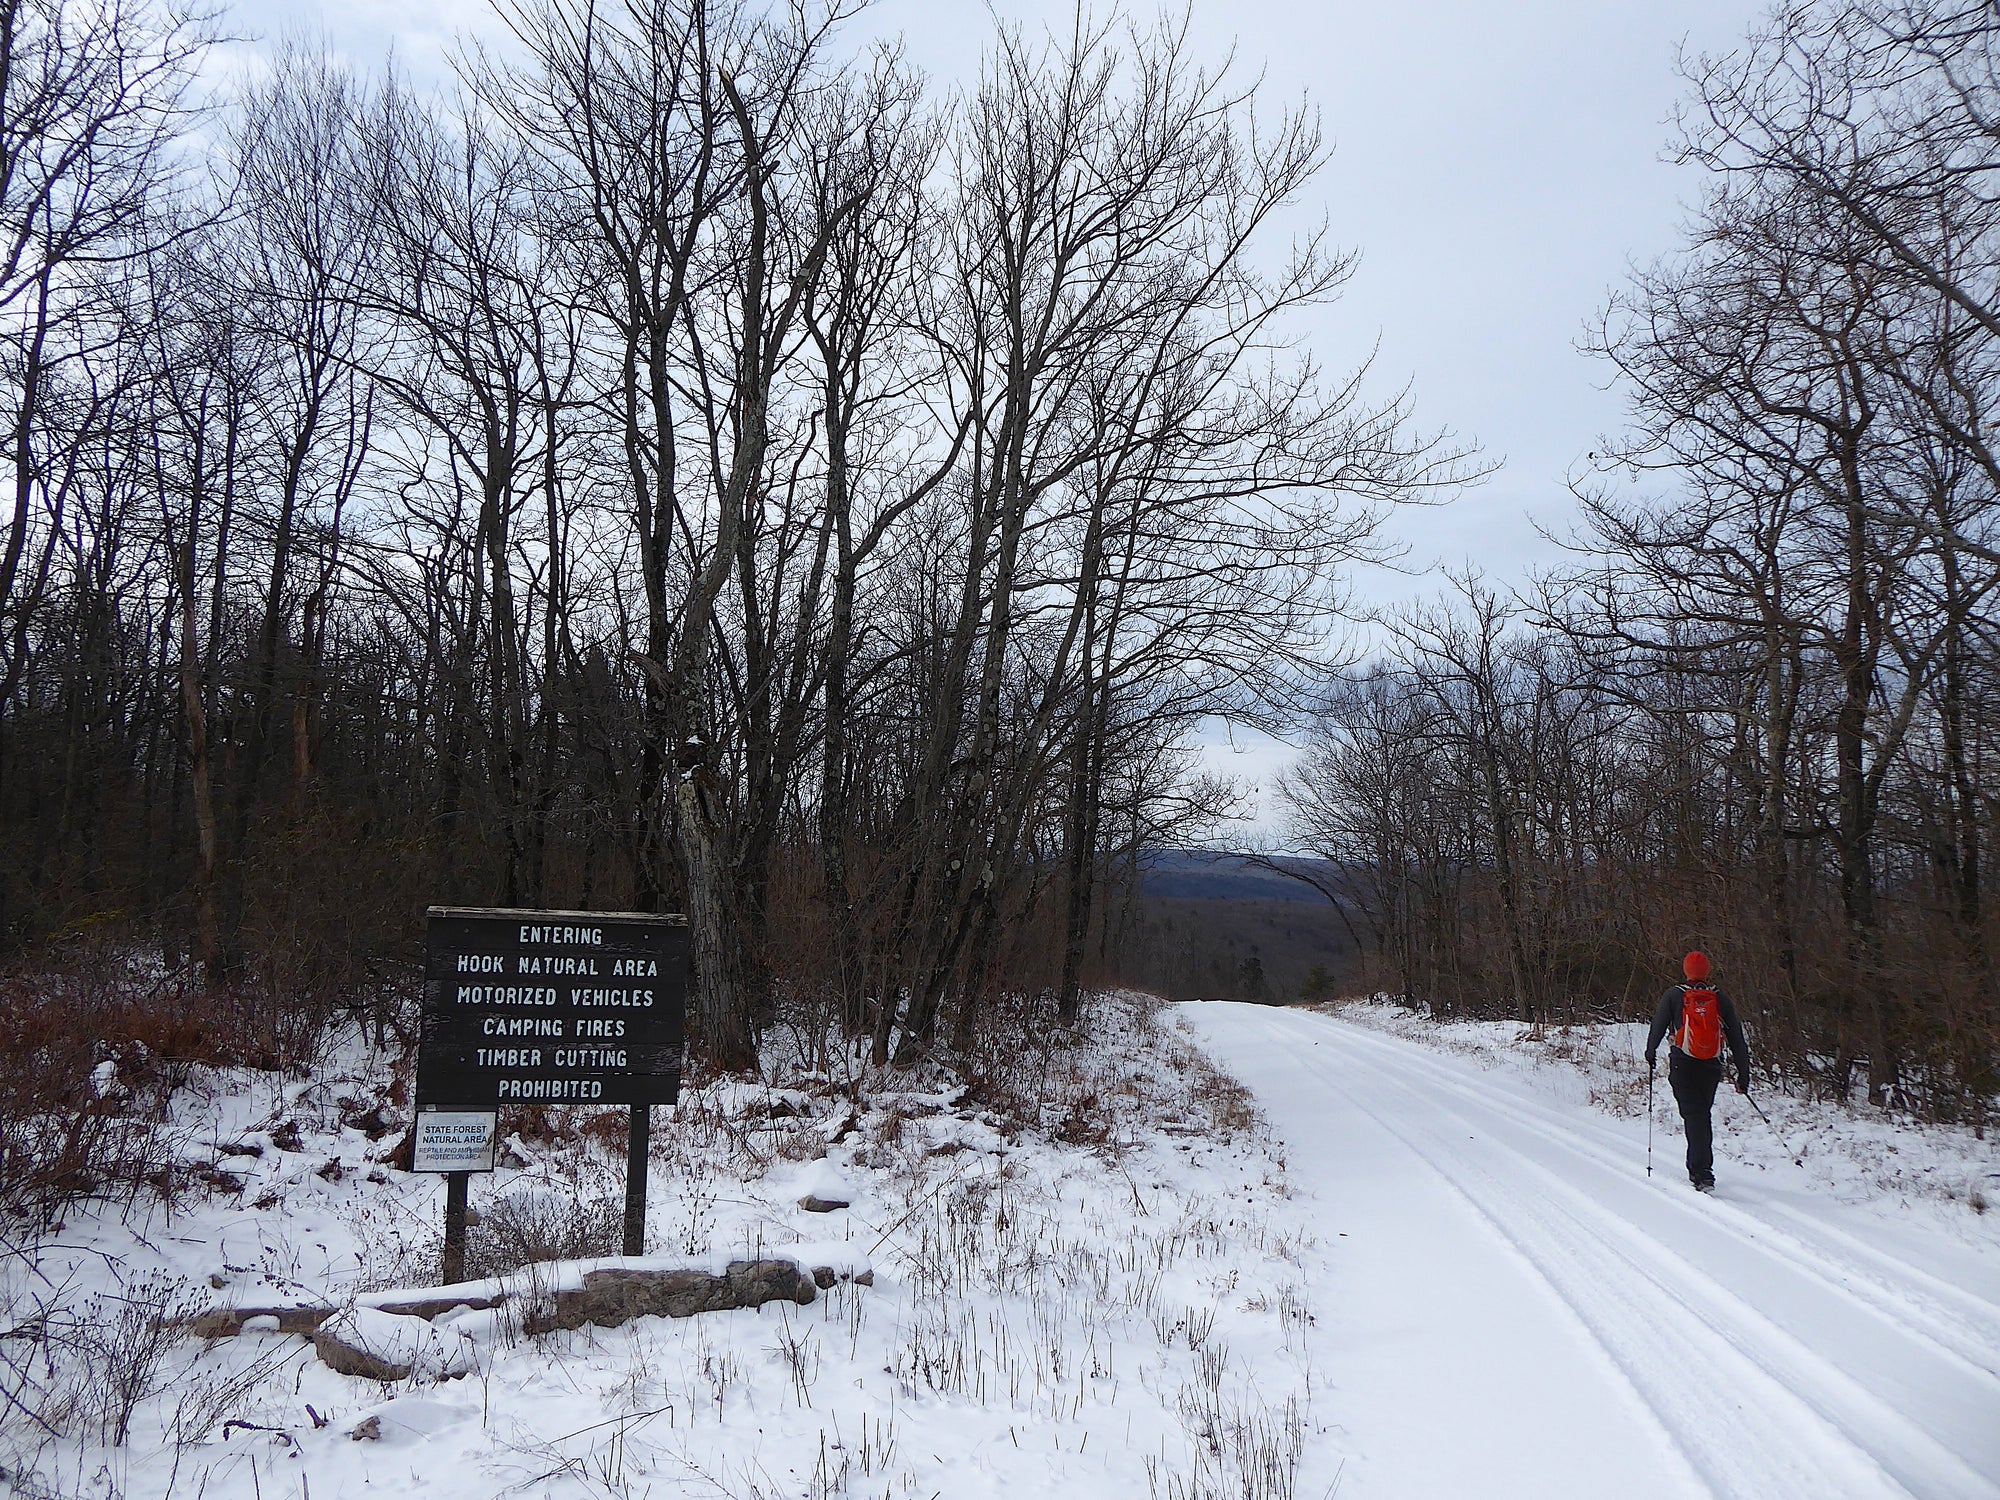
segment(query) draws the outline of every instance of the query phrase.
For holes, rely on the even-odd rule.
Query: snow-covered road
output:
[[[1680,1167],[1677,1128],[1655,1138],[1655,1176],[1645,1176],[1645,1123],[1551,1102],[1511,1078],[1438,1051],[1320,1014],[1205,1002],[1181,1010],[1221,1063],[1254,1091],[1288,1153],[1292,1181],[1318,1198],[1325,1273],[1318,1295],[1316,1416],[1345,1456],[1341,1500],[1532,1496],[1545,1500],[1707,1496],[1746,1500],[2000,1500],[2000,1260],[1979,1245],[1816,1192],[1808,1173],[1731,1171],[1727,1131],[1741,1122],[1719,1108],[1718,1195],[1693,1194]]]

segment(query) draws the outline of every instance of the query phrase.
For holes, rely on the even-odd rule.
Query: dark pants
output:
[[[1691,1181],[1697,1184],[1709,1184],[1714,1182],[1712,1108],[1723,1074],[1722,1059],[1698,1059],[1687,1056],[1676,1049],[1669,1049],[1669,1082],[1683,1120],[1687,1143],[1686,1160]]]

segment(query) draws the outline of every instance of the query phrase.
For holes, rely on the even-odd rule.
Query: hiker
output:
[[[1673,1032],[1669,1063],[1669,1082],[1683,1120],[1687,1142],[1686,1159],[1690,1180],[1699,1192],[1714,1191],[1712,1107],[1723,1075],[1722,1046],[1725,1035],[1736,1075],[1736,1090],[1749,1095],[1749,1054],[1736,1010],[1727,996],[1710,984],[1711,964],[1706,955],[1698,951],[1687,954],[1683,967],[1688,982],[1669,988],[1661,998],[1646,1041],[1645,1058],[1651,1075],[1662,1038]]]

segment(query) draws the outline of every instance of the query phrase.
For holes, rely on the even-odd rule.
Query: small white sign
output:
[[[497,1130],[497,1111],[451,1111],[427,1109],[417,1113],[413,1171],[418,1172],[488,1172],[493,1171]]]

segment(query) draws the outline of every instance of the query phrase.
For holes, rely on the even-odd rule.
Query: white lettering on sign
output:
[[[602,946],[602,929],[571,926],[545,926],[522,924],[519,928],[519,941],[524,944],[556,944]]]
[[[425,1110],[417,1113],[413,1171],[420,1172],[492,1171],[493,1167],[498,1112]]]
[[[583,1079],[503,1079],[498,1082],[498,1097],[507,1100],[546,1102],[599,1099],[603,1095],[602,1081]]]
[[[551,987],[499,986],[462,986],[457,986],[456,1001],[460,1005],[500,1004],[552,1006],[558,1003],[558,991]]]
[[[542,1048],[479,1048],[474,1050],[478,1066],[507,1067],[540,1067],[542,1063]]]
[[[560,1068],[625,1068],[627,1053],[624,1049],[585,1048],[581,1049],[555,1049],[553,1053],[554,1066]]]
[[[649,959],[630,958],[614,959],[611,973],[613,977],[657,977],[659,972],[657,962]]]
[[[572,992],[573,1003],[578,1006],[650,1008],[654,1003],[654,992],[650,989],[607,988],[603,989],[577,989]]]
[[[577,1018],[575,1036],[579,1038],[622,1038],[626,1034],[624,1018],[619,1017],[605,1018]]]
[[[517,960],[517,972],[523,974],[563,976],[597,977],[596,957],[522,955]]]
[[[504,961],[500,955],[462,954],[457,957],[456,966],[458,973],[496,973],[503,971]]]
[[[539,1017],[515,1017],[487,1016],[482,1018],[481,1035],[493,1037],[531,1037],[562,1038],[565,1033],[563,1019]]]

